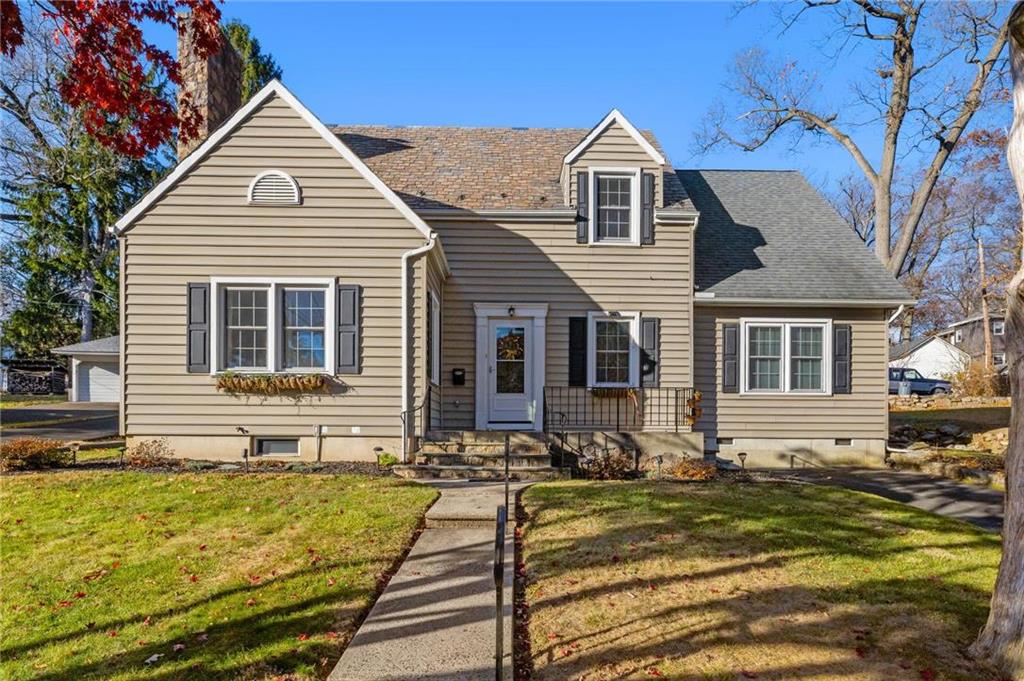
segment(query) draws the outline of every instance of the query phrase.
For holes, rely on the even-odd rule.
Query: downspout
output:
[[[888,330],[888,326],[891,326],[896,319],[901,316],[904,311],[906,306],[903,304],[901,304],[893,315],[888,319],[887,326],[887,332]]]
[[[409,373],[409,311],[408,307],[409,289],[409,261],[414,258],[433,249],[437,243],[437,232],[430,231],[427,244],[405,252],[402,256],[401,325],[401,371],[402,409],[401,413],[402,427],[402,454],[401,459],[403,463],[408,463],[408,441],[409,437],[407,420],[410,416]]]

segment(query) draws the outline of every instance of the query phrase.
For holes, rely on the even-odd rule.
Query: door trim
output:
[[[541,431],[543,427],[543,393],[545,377],[547,304],[527,303],[474,303],[476,318],[475,421],[475,429],[480,430],[490,430],[487,372],[489,341],[489,321],[493,318],[510,319],[509,308],[514,308],[515,313],[512,318],[525,321],[532,318],[534,357],[532,361],[533,371],[533,397],[535,405],[533,423],[525,422],[521,424],[501,424],[501,430],[524,430]]]

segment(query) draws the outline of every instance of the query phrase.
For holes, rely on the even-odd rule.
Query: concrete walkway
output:
[[[994,532],[1001,532],[1003,518],[1003,494],[998,491],[977,485],[972,485],[921,473],[884,469],[842,468],[814,469],[807,468],[787,471],[783,474],[819,484],[833,485],[870,493],[904,503],[937,514],[965,521]]]
[[[442,495],[426,514],[426,527],[329,676],[330,681],[457,679],[467,681],[495,679],[496,622],[493,571],[496,507],[504,502],[504,483],[447,480],[424,482],[438,488]],[[503,609],[505,679],[512,679],[512,585],[514,562],[511,522],[505,544],[504,605]],[[510,503],[514,506],[514,493],[526,485],[517,482],[511,486]]]

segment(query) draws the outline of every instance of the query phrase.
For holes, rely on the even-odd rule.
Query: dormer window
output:
[[[249,185],[248,199],[249,203],[259,205],[296,205],[301,203],[301,195],[299,187],[295,180],[288,174],[278,170],[267,170],[257,175]]]
[[[592,168],[590,174],[591,192],[595,199],[590,207],[591,243],[598,244],[639,244],[640,222],[639,187],[640,169],[606,169]]]

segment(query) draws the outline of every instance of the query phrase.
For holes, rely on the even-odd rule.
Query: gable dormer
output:
[[[632,245],[653,243],[653,211],[664,206],[664,171],[668,163],[662,153],[617,110],[613,110],[564,156],[561,177],[563,192],[567,204],[579,210],[580,218],[577,242],[598,245]]]

